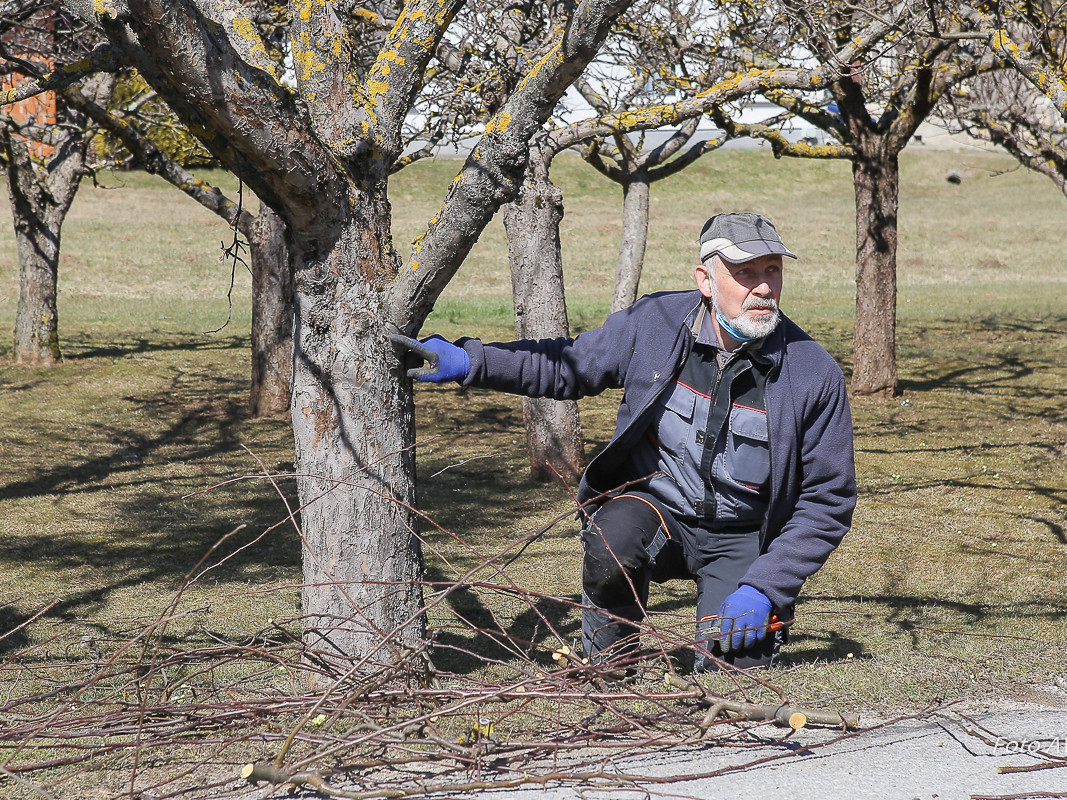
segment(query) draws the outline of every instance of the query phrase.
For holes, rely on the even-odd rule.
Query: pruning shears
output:
[[[440,355],[427,347],[417,340],[398,333],[389,333],[388,338],[394,345],[406,349],[427,363],[423,366],[407,369],[407,376],[411,378],[418,378],[423,376],[434,375],[440,371]]]
[[[769,618],[765,626],[758,627],[765,627],[767,631],[774,631],[788,627],[792,625],[794,620],[781,620],[778,615],[772,613]],[[710,622],[719,618],[717,614],[713,614],[701,618],[700,623]]]

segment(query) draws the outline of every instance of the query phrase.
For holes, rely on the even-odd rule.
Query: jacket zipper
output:
[[[776,497],[776,486],[774,466],[774,450],[771,433],[771,404],[768,399],[767,384],[781,372],[781,365],[784,360],[784,349],[785,345],[783,332],[783,356],[768,374],[764,386],[764,403],[767,415],[768,436],[767,440],[768,448],[768,459],[770,468],[768,502],[767,508],[761,527],[759,537],[759,553],[763,554],[770,518]]]
[[[668,382],[664,381],[640,411],[632,417],[629,427],[633,426],[652,406],[665,390]],[[683,330],[686,337],[685,345],[679,361],[674,365],[673,369],[677,370],[678,363],[684,363],[692,349],[693,339],[689,326],[684,326]],[[599,453],[586,467],[586,475],[596,461],[603,457],[609,450],[610,446]],[[699,309],[699,303],[685,315],[683,322]]]

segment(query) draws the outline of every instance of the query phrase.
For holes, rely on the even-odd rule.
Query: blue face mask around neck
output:
[[[739,332],[729,324],[729,323],[721,312],[716,312],[716,319],[718,323],[727,334],[732,338],[741,343],[751,342],[760,337],[747,336]]]

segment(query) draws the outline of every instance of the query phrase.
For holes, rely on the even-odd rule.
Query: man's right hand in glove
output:
[[[743,583],[738,589],[727,597],[721,606],[718,614],[720,621],[720,646],[723,654],[749,648],[766,636],[772,608],[771,602],[761,591]]]
[[[470,359],[464,349],[449,342],[441,336],[435,334],[421,341],[422,345],[438,354],[439,360],[439,370],[435,373],[418,376],[421,381],[440,383],[451,381],[460,381],[467,377],[470,371]]]
[[[388,337],[394,344],[403,347],[427,362],[427,366],[407,370],[408,376],[422,381],[438,383],[463,380],[470,371],[470,358],[463,349],[449,342],[439,335],[433,335],[420,342],[399,334],[392,334]]]

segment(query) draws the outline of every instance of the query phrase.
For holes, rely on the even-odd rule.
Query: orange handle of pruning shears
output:
[[[776,614],[772,614],[770,617],[766,627],[769,632],[783,628],[792,623],[792,620],[786,621],[781,620]],[[699,621],[701,624],[718,618],[718,614],[714,614],[703,617]]]
[[[781,619],[776,615],[772,614],[768,626],[768,630],[776,630],[789,627],[795,622],[795,617],[785,620]]]

